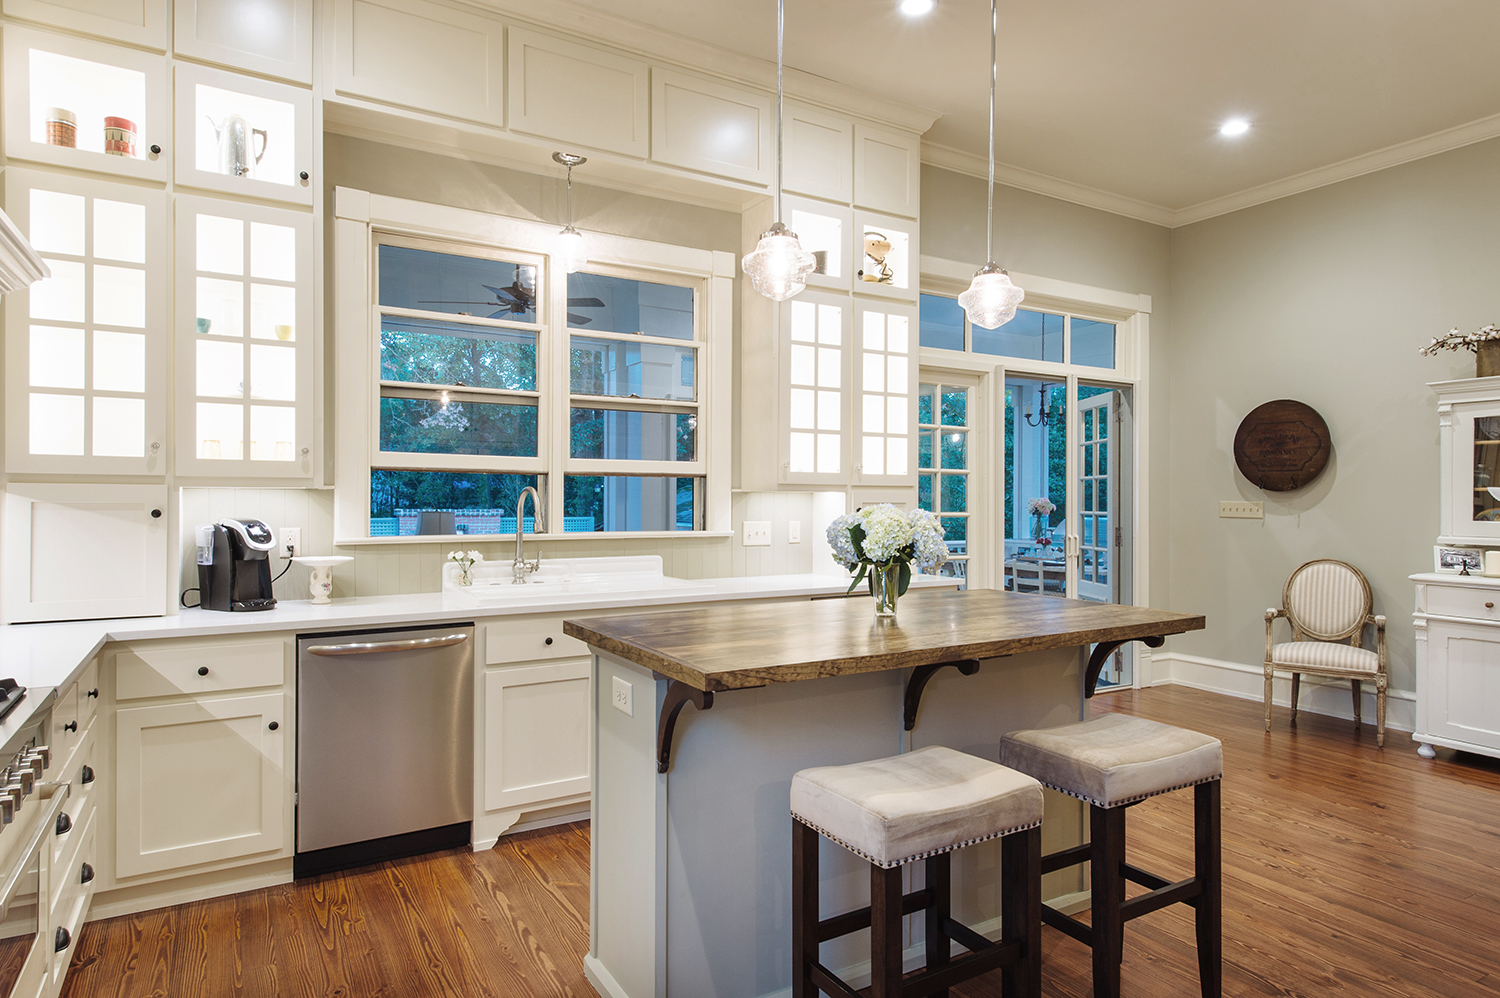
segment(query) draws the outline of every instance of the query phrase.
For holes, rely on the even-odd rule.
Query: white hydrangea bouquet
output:
[[[473,582],[473,569],[476,564],[483,561],[483,554],[477,550],[470,550],[466,552],[462,550],[448,552],[448,560],[455,562],[459,567],[459,577],[456,585],[463,586],[470,586]]]
[[[905,593],[911,580],[913,562],[922,572],[930,572],[948,559],[940,519],[935,513],[919,509],[905,512],[891,504],[879,504],[837,518],[828,526],[827,537],[834,560],[848,570],[857,572],[849,588],[850,593],[868,578],[872,595],[875,599],[877,616],[894,617],[896,599]]]

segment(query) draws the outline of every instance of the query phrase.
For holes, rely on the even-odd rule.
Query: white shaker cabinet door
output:
[[[313,1],[307,0],[174,0],[174,50],[182,55],[306,84],[312,83]]]
[[[282,692],[255,696],[208,699],[118,710],[116,717],[116,876],[120,879],[255,856],[266,858],[290,853],[289,825],[291,778],[285,764],[291,717],[290,702]]]
[[[99,37],[112,42],[122,42],[162,51],[166,50],[168,37],[167,0],[3,0],[3,11],[6,15]]]
[[[1427,624],[1427,688],[1418,690],[1427,724],[1422,733],[1473,745],[1490,755],[1500,748],[1500,630],[1484,623],[1469,624],[1434,620]]]
[[[591,658],[576,658],[542,664],[488,669],[485,677],[484,810],[514,809],[590,792],[589,703]]]

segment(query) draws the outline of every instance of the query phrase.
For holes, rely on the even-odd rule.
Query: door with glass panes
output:
[[[1115,602],[1117,589],[1115,555],[1121,538],[1115,512],[1118,507],[1118,476],[1115,472],[1116,391],[1080,384],[1078,392],[1078,468],[1079,496],[1077,530],[1078,544],[1078,598],[1101,602]]]
[[[972,551],[970,495],[971,465],[974,448],[971,436],[974,388],[959,384],[921,383],[918,396],[918,506],[940,516],[949,558],[938,573],[959,580],[959,588],[967,588]]]

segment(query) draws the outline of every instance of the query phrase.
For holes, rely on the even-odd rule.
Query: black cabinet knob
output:
[[[159,519],[162,515],[162,511],[159,509],[152,509],[150,514],[153,519]]]
[[[58,927],[55,934],[54,945],[55,952],[61,952],[70,946],[71,938],[70,934],[65,927]]]
[[[98,688],[93,688],[87,692],[87,696],[91,698],[96,698],[99,696],[99,692]]]
[[[209,672],[208,666],[200,666],[197,670],[197,674],[200,676],[207,676]]]
[[[545,639],[545,644],[549,646],[554,643],[554,639],[550,636]]]
[[[72,829],[72,821],[69,815],[65,812],[59,814],[56,823],[56,834],[61,835],[65,834]]]
[[[85,785],[92,783],[95,779],[95,773],[90,766],[84,765],[81,770],[80,775],[80,782]]]
[[[78,727],[77,720],[66,723],[63,727],[63,730],[71,732],[76,732]]]
[[[299,178],[303,181],[307,181],[309,178],[309,174],[306,170],[299,173]]]
[[[149,147],[150,151],[153,155],[160,155],[162,151],[161,145],[157,144],[153,144]]]
[[[271,721],[268,725],[269,730],[275,731],[279,729],[279,722],[275,721]]]
[[[93,867],[88,863],[84,862],[81,867],[80,878],[81,883],[86,884],[92,881],[95,875]]]

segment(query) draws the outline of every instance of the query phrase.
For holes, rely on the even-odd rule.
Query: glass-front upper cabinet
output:
[[[918,238],[915,224],[908,220],[861,211],[854,211],[854,292],[863,294],[877,295],[915,302],[918,297],[917,267],[919,260]]]
[[[176,66],[175,91],[176,134],[185,144],[175,160],[175,179],[178,184],[311,206],[313,197],[313,103],[310,91],[203,67],[180,64]]]
[[[858,358],[855,362],[854,445],[855,480],[856,484],[907,485],[916,484],[916,426],[913,419],[917,387],[917,315],[915,306],[856,301],[854,327]]]
[[[846,484],[850,479],[849,389],[851,356],[851,303],[848,296],[808,290],[781,304],[782,412],[780,479],[781,483]]]
[[[798,235],[800,244],[815,257],[815,268],[807,277],[806,285],[848,291],[856,265],[851,249],[853,244],[853,211],[847,207],[787,195],[784,199],[784,223]]]
[[[161,56],[92,41],[6,25],[4,35],[5,141],[7,157],[126,177],[164,182],[169,179],[171,125],[167,109],[166,62]]]
[[[312,0],[173,0],[174,50],[180,55],[306,84],[312,83]]]
[[[314,367],[315,361],[313,216],[301,212],[186,196],[176,197],[177,471],[188,476],[310,478],[314,468]]]
[[[13,473],[160,475],[165,473],[167,205],[165,193],[120,184],[11,168],[5,174],[6,209],[50,268],[51,276],[6,297],[6,468]]]

